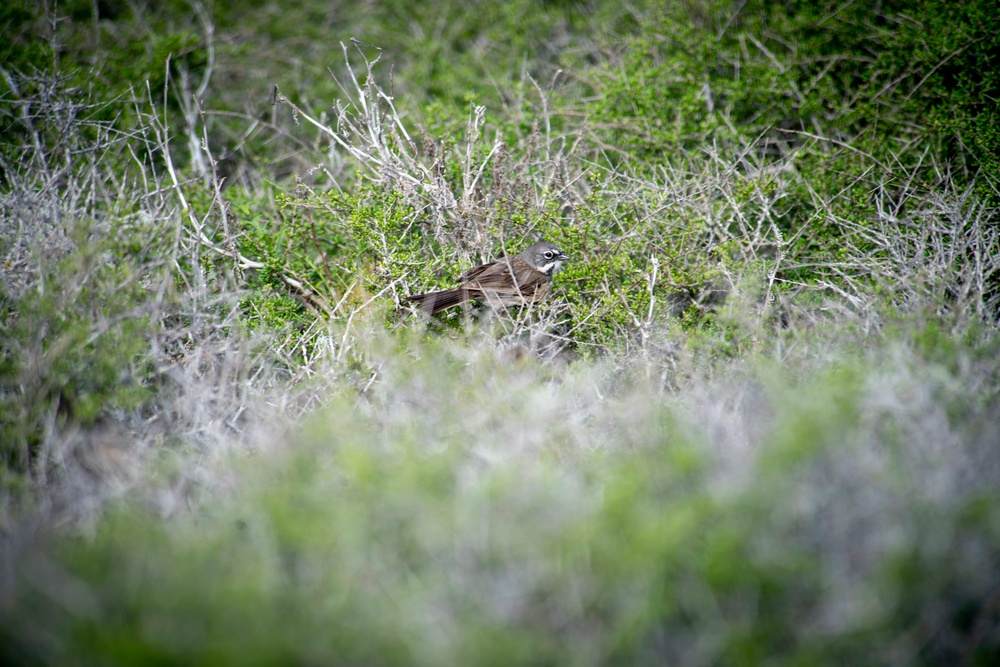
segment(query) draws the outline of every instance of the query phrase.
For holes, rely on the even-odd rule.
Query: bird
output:
[[[554,274],[569,257],[554,243],[544,240],[533,244],[517,254],[510,257],[503,256],[491,262],[466,270],[459,278],[460,286],[453,289],[408,296],[408,300],[418,304],[422,312],[432,315],[469,300],[485,301],[494,311],[506,307],[527,305],[544,297],[550,288]]]

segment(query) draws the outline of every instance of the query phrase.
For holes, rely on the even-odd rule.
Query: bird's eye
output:
[[[555,256],[554,252],[550,250],[544,252],[544,256],[548,259],[550,259]]]

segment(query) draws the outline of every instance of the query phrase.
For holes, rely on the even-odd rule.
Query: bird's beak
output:
[[[569,256],[565,253],[561,252],[557,259],[560,261],[565,261],[569,260]]]

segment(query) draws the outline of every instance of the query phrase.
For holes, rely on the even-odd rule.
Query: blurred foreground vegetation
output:
[[[1000,189],[1000,28],[992,3],[683,2],[621,4],[582,0],[485,4],[374,2],[203,3],[103,1],[6,4],[0,14],[0,662],[7,664],[727,664],[990,665],[1000,662]],[[540,236],[557,242],[572,256],[545,305],[493,316],[474,307],[425,321],[409,310],[405,295],[446,287],[467,267],[522,248]]]

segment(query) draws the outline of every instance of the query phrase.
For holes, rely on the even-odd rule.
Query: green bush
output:
[[[63,260],[49,265],[38,257],[30,258],[41,265],[40,272],[20,294],[3,294],[5,334],[0,343],[2,358],[0,381],[0,411],[6,415],[0,433],[5,470],[27,472],[36,461],[43,438],[53,419],[89,426],[110,406],[128,410],[144,404],[153,388],[149,382],[152,371],[149,355],[150,321],[153,311],[140,305],[150,298],[137,273],[142,267],[125,258],[136,255],[131,243],[148,241],[149,230],[119,228],[113,237],[108,230],[95,231],[93,223],[75,222],[67,232],[74,236]]]
[[[709,655],[720,664],[883,664],[905,655],[907,664],[938,664],[959,657],[982,665],[998,653],[995,640],[973,640],[973,626],[990,618],[982,605],[996,577],[990,565],[1000,539],[994,475],[948,458],[942,442],[995,415],[996,402],[959,420],[939,421],[928,406],[963,392],[951,373],[927,360],[873,356],[865,366],[850,363],[803,373],[776,372],[755,387],[714,385],[704,407],[733,390],[772,417],[748,412],[700,421],[696,412],[635,377],[619,395],[579,412],[596,379],[588,372],[566,374],[558,392],[546,386],[544,368],[499,363],[490,351],[422,345],[402,357],[377,345],[368,352],[382,364],[384,380],[365,402],[346,397],[330,403],[289,443],[276,443],[265,452],[266,467],[250,459],[238,465],[242,480],[229,498],[214,498],[191,514],[156,520],[134,505],[114,509],[90,542],[65,537],[47,546],[48,560],[23,563],[13,614],[1,617],[8,659],[32,658],[46,663],[141,662],[377,662],[382,664],[699,663]],[[937,397],[898,408],[912,372],[936,377]],[[756,437],[721,440],[716,428],[743,428],[764,419]],[[893,429],[910,437],[883,439]]]
[[[988,130],[995,110],[997,45],[990,2],[971,2],[957,8],[949,4],[920,0],[848,5],[794,1],[782,2],[682,3],[647,15],[645,29],[627,43],[622,63],[596,70],[594,78],[602,93],[590,107],[595,118],[605,121],[617,146],[627,154],[657,156],[685,155],[704,146],[722,144],[738,150],[751,146],[765,157],[781,157],[805,139],[782,130],[823,137],[819,149],[840,154],[845,147],[895,168],[895,160],[918,160],[920,151],[907,155],[915,142],[923,142],[956,165],[991,173],[996,155],[994,134]]]

